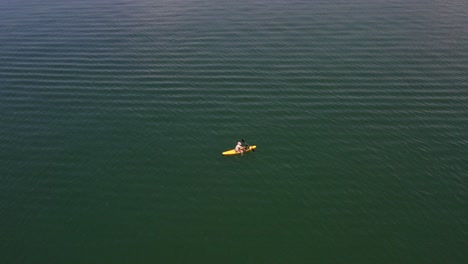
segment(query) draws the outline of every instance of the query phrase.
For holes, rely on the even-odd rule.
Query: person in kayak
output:
[[[244,154],[243,153],[246,149],[244,146],[243,147],[241,142],[238,142],[236,148],[235,146],[235,151],[238,153]]]

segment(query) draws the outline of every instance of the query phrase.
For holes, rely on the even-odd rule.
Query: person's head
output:
[[[241,145],[243,143],[239,142],[238,141],[237,145]]]

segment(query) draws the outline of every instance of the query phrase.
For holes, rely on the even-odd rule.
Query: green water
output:
[[[468,132],[468,5],[463,1],[319,1],[151,1],[103,0],[93,1],[0,1],[0,253],[3,263],[467,263],[468,191],[467,186]],[[241,138],[258,147],[256,152],[239,156],[223,157],[220,152],[233,148]]]

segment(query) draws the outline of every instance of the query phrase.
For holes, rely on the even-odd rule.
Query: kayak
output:
[[[222,155],[234,155],[241,154],[240,152],[236,152],[235,149],[233,149],[226,151],[222,152]],[[255,150],[256,148],[256,146],[254,145],[250,146],[249,147],[249,148],[245,150],[244,151],[244,152],[248,152],[252,150]]]

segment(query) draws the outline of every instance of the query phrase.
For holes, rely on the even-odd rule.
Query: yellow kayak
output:
[[[235,149],[233,149],[226,151],[222,152],[222,155],[234,155],[241,154],[240,152],[236,152]],[[256,149],[256,146],[254,145],[250,145],[248,149],[244,150],[244,152],[248,152],[252,150]]]

